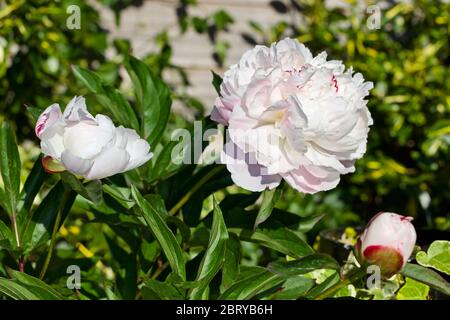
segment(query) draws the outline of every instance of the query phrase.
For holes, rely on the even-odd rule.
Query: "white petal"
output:
[[[233,182],[237,185],[243,188],[254,192],[261,191],[265,189],[272,189],[278,186],[281,180],[280,175],[270,175],[266,174],[266,169],[256,163],[256,159],[249,153],[245,154],[235,145],[230,142],[225,144],[224,151],[221,156],[222,162],[226,164],[228,170],[230,171]]]
[[[87,107],[85,102],[85,98],[81,96],[75,96],[69,103],[66,108],[63,114],[64,119],[68,122],[76,122],[81,121],[94,120],[94,117],[87,111]]]
[[[140,166],[152,158],[153,154],[150,151],[150,146],[146,140],[140,138],[134,130],[130,129],[124,129],[123,133],[126,137],[127,142],[126,145],[126,150],[130,157],[129,162],[124,170],[126,171],[131,170],[135,168]]]
[[[71,153],[69,150],[65,150],[61,155],[61,162],[64,167],[69,171],[75,174],[84,176],[90,170],[93,165],[93,161],[91,160],[83,159]]]
[[[90,171],[86,175],[86,179],[100,179],[114,175],[123,172],[128,163],[129,159],[129,155],[124,149],[120,149],[116,147],[105,147],[103,151],[93,160],[93,165]]]
[[[304,193],[313,194],[317,192],[330,190],[334,188],[338,185],[340,178],[340,174],[332,170],[326,168],[313,166],[303,166],[286,174],[282,174],[282,176],[291,186],[299,191]]]
[[[114,127],[110,127],[109,125],[98,125],[94,124],[90,121],[82,121],[66,128],[64,134],[64,142],[65,148],[75,155],[81,158],[88,159],[93,158],[102,151],[103,147],[109,143],[114,136]]]
[[[63,135],[63,131],[61,128],[61,130],[54,132],[53,136],[47,139],[43,140],[41,140],[41,149],[44,154],[50,156],[54,159],[59,160],[61,159],[61,155],[64,150]]]

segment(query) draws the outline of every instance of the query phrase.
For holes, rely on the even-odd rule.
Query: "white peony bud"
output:
[[[360,257],[365,261],[371,264],[375,264],[379,266],[382,273],[388,278],[402,269],[413,252],[416,240],[416,232],[414,227],[411,222],[412,218],[389,212],[380,212],[372,218],[361,235],[358,247]]]
[[[142,165],[152,157],[149,144],[138,136],[135,130],[124,128],[123,126],[115,127],[110,118],[104,115],[99,114],[94,117],[87,111],[84,97],[74,97],[67,106],[63,114],[58,104],[54,104],[47,108],[40,116],[36,124],[35,133],[40,138],[42,151],[45,155],[43,165],[48,170],[52,170],[46,167],[49,158],[60,163],[66,170],[89,179],[100,179],[133,169]]]

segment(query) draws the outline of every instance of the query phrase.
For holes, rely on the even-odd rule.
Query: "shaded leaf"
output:
[[[145,281],[145,285],[147,288],[152,290],[154,295],[156,295],[159,299],[164,300],[183,300],[185,299],[184,295],[180,292],[178,288],[169,283],[163,282],[156,280],[150,279],[146,279]]]
[[[234,232],[239,235],[239,238],[244,241],[254,242],[295,258],[300,258],[309,254],[313,253],[312,248],[301,238],[294,232],[287,228],[280,228],[276,229],[258,229],[253,232],[249,230],[241,229],[229,229],[229,231]]]
[[[405,276],[425,284],[447,295],[450,295],[450,284],[436,272],[432,270],[422,266],[414,264],[407,263],[400,273]]]
[[[2,122],[0,129],[0,168],[4,186],[4,205],[10,215],[16,214],[16,208],[20,195],[20,174],[21,164],[16,140],[10,124],[7,122]]]
[[[174,235],[163,220],[162,215],[165,213],[158,213],[155,208],[156,207],[145,199],[133,185],[132,187],[132,195],[141,210],[139,210],[153,234],[158,241],[171,266],[172,270],[175,271],[184,281],[186,278],[185,264],[182,251]]]
[[[1,220],[0,221],[0,248],[2,248],[3,247],[8,249],[12,247],[15,242],[14,236],[10,228]]]
[[[304,274],[313,271],[317,269],[330,269],[339,270],[340,266],[337,261],[330,256],[323,254],[312,254],[296,260],[292,261],[279,261],[273,262],[269,264],[268,269],[274,273],[277,274],[288,277],[291,276]]]
[[[21,239],[23,239],[23,245],[27,251],[31,250],[49,240],[53,230],[57,215],[59,210],[61,210],[61,223],[64,221],[76,197],[76,193],[71,190],[67,190],[60,180],[51,190],[28,220],[21,231]]]
[[[271,190],[268,189],[263,192],[262,197],[263,195],[263,200],[257,216],[255,223],[254,228],[255,230],[258,226],[258,225],[262,223],[268,219],[276,203],[279,199],[281,195],[282,191],[282,188],[275,188]]]
[[[212,75],[213,75],[212,84],[216,91],[216,92],[220,97],[220,87],[223,81],[221,77],[213,71],[211,71]]]
[[[239,281],[234,284],[222,294],[219,298],[219,300],[246,300],[250,299],[256,295],[275,287],[281,284],[284,280],[284,278],[274,274],[267,270],[263,268],[254,267],[252,274]]]
[[[97,99],[104,108],[112,113],[115,119],[124,126],[138,130],[139,126],[135,113],[131,106],[118,90],[104,84],[102,79],[94,72],[77,66],[73,66],[72,69],[75,75],[89,90],[95,94]]]
[[[228,238],[227,228],[223,219],[222,213],[215,199],[214,198],[213,220],[208,247],[200,265],[196,280],[202,284],[191,291],[190,298],[193,299],[200,299],[204,297],[204,293],[211,281],[220,269],[223,263],[225,254],[226,242]]]
[[[66,184],[73,190],[86,199],[91,201],[95,204],[100,204],[102,200],[102,184],[100,180],[93,180],[88,182],[84,184],[76,177],[72,174],[68,172],[65,172],[61,174],[62,181]]]
[[[130,56],[125,66],[133,83],[139,112],[141,116],[141,131],[144,137],[151,146],[155,146],[162,135],[167,123],[172,102],[171,97],[170,90],[166,84],[159,78],[153,75],[147,65],[143,62]]]
[[[300,276],[294,276],[287,279],[280,289],[280,290],[275,293],[272,297],[274,299],[284,300],[293,299],[297,299],[304,296],[310,289],[314,286],[315,282],[313,279]]]
[[[226,242],[226,246],[224,258],[224,262],[222,274],[222,284],[225,289],[229,287],[233,283],[237,277],[240,269],[239,266],[241,258],[241,245],[239,239],[235,233],[229,233],[229,237]]]

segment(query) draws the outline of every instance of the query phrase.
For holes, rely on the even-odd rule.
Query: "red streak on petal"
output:
[[[401,216],[400,219],[402,221],[407,221],[409,222],[413,220],[413,218],[409,216]]]
[[[339,89],[336,77],[334,76],[336,75],[333,75],[331,81],[336,89],[336,93],[337,93]]]
[[[36,134],[39,138],[40,133],[42,132],[49,117],[48,118],[48,114],[43,114],[38,120],[36,124],[35,131]]]

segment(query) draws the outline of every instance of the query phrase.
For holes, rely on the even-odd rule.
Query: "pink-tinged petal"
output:
[[[224,105],[221,98],[220,97],[216,99],[215,105],[211,113],[211,120],[220,123],[224,125],[228,125],[229,118],[231,114],[231,110]]]
[[[62,153],[61,158],[61,162],[66,169],[71,172],[77,175],[81,175],[83,176],[89,172],[94,163],[94,161],[81,158],[73,154],[68,150],[66,150]]]
[[[51,174],[58,173],[62,172],[66,170],[64,166],[59,162],[54,160],[53,158],[49,156],[46,156],[41,158],[41,163],[43,167],[44,171]]]
[[[303,166],[286,174],[282,174],[283,178],[294,188],[301,192],[312,194],[322,191],[326,191],[335,188],[338,184],[340,180],[340,175],[336,172],[331,169],[327,168],[309,165],[307,166]]]
[[[254,192],[258,192],[267,189],[272,189],[278,186],[281,181],[281,177],[278,175],[268,175],[265,168],[257,164],[254,156],[249,153],[245,154],[237,146],[232,143],[226,143],[221,156],[222,163],[226,164],[228,170],[230,171],[233,182],[237,185],[243,188]]]
[[[286,38],[272,45],[271,49],[273,54],[276,58],[279,63],[281,63],[283,70],[300,70],[302,66],[309,62],[313,59],[312,55],[310,51],[307,47],[300,43],[296,40],[288,38]]]
[[[130,158],[128,153],[124,149],[120,149],[116,147],[106,147],[93,161],[92,169],[84,176],[88,179],[100,179],[115,175],[124,171],[127,165]]]
[[[58,104],[54,104],[50,106],[45,110],[43,112],[39,117],[36,123],[35,130],[36,136],[42,139],[44,132],[48,130],[61,120],[62,116],[60,108]]]
[[[262,79],[260,80],[256,80],[250,83],[245,93],[242,98],[241,106],[245,111],[248,117],[259,118],[264,111],[272,104],[271,98],[272,88],[272,82],[268,79]],[[236,109],[234,107],[233,111]]]
[[[84,97],[80,96],[75,96],[69,103],[64,111],[63,116],[66,122],[92,121],[95,122],[95,120],[93,116],[88,112]]]

